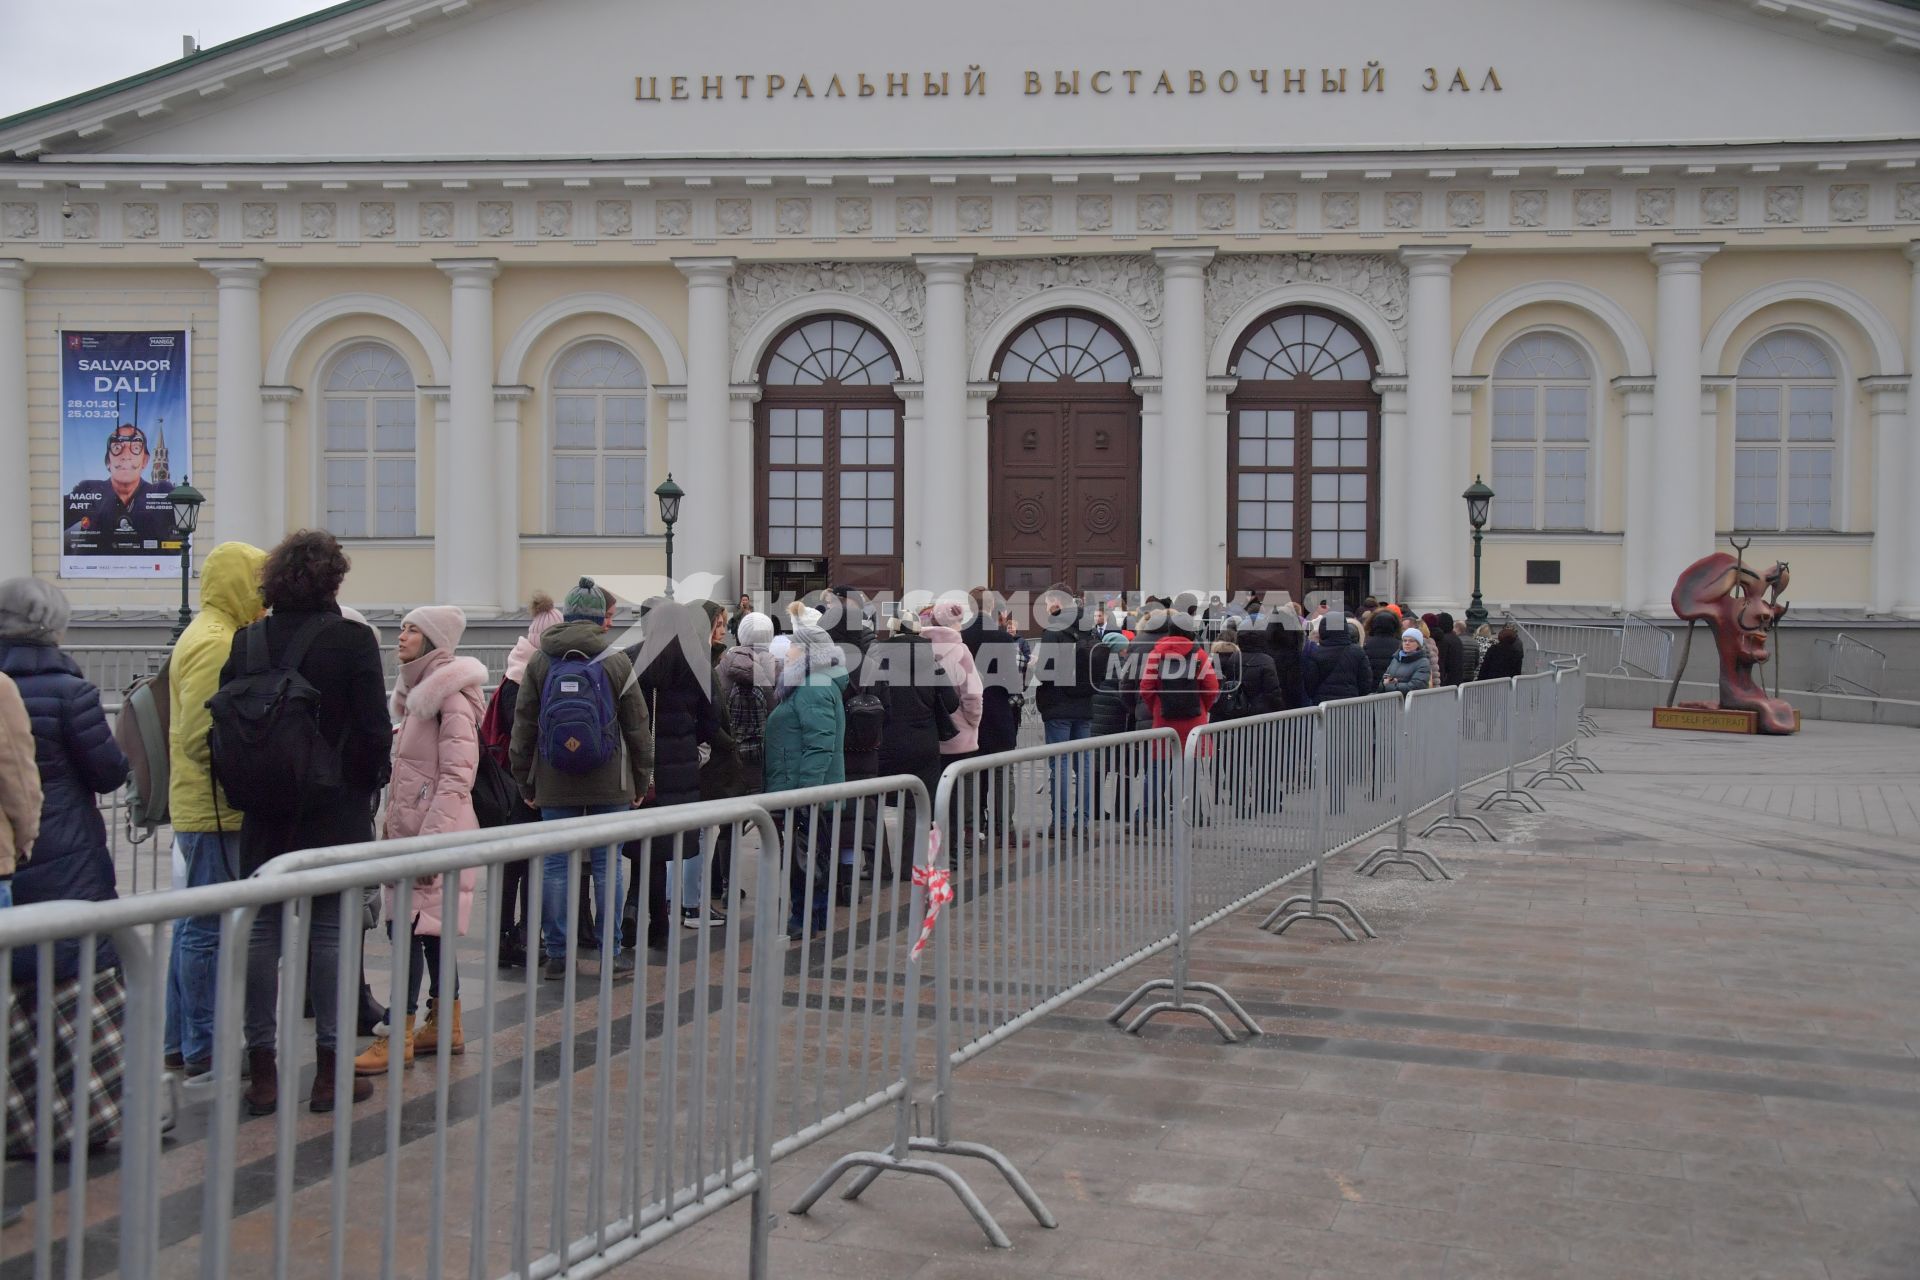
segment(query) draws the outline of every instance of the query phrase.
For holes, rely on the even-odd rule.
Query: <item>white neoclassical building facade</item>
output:
[[[332,528],[355,557],[348,595],[371,608],[435,599],[502,614],[584,572],[659,572],[665,547],[653,490],[670,471],[687,494],[674,536],[675,571],[788,586],[1270,590],[1365,589],[1374,565],[1395,565],[1401,597],[1435,607],[1464,601],[1472,569],[1463,488],[1480,475],[1496,490],[1484,553],[1488,603],[1662,611],[1677,570],[1731,535],[1792,564],[1802,605],[1920,617],[1920,438],[1909,383],[1920,349],[1920,8],[1886,0],[1506,0],[1443,22],[1413,0],[1312,10],[1241,0],[1181,22],[1138,0],[775,8],[742,0],[358,0],[0,123],[0,575],[62,571],[62,339],[73,332],[185,330],[191,333],[191,466],[214,536],[266,543],[299,526]],[[176,589],[165,577],[69,581],[82,610],[166,609]]]

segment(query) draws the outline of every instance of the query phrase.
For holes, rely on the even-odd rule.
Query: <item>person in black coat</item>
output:
[[[644,639],[628,649],[653,731],[654,792],[648,807],[696,803],[701,799],[701,746],[714,747],[719,729],[708,656],[711,625],[704,610],[668,599],[649,602],[642,610]],[[626,845],[622,852],[634,863],[623,906],[623,942],[632,946],[638,929],[640,874],[637,860],[644,854],[649,857],[647,946],[655,951],[668,945],[668,887],[676,837],[665,836]],[[681,881],[671,892],[683,923],[692,929],[702,925],[702,834],[690,831],[681,837]],[[705,919],[724,923],[724,913],[711,909]]]
[[[288,851],[372,841],[378,794],[389,778],[392,732],[379,644],[370,627],[342,616],[336,597],[351,563],[331,533],[304,529],[288,536],[270,553],[262,575],[262,597],[271,614],[237,632],[220,678],[223,687],[247,673],[249,646],[256,633],[265,637],[269,665],[283,661],[298,634],[310,628],[313,636],[297,670],[320,693],[319,730],[326,741],[339,744],[340,786],[304,791],[292,815],[244,814],[241,830],[242,874],[250,875],[270,859]],[[318,1072],[309,1105],[317,1113],[333,1109],[337,963],[341,925],[338,896],[326,894],[314,900],[308,975],[315,1019]],[[270,984],[282,947],[282,911],[264,907],[256,918],[247,963],[264,971],[256,980]],[[264,1050],[275,1048],[277,1028],[269,1022],[245,1028],[247,1045]],[[354,1100],[371,1097],[371,1080],[357,1080]]]
[[[877,638],[865,615],[865,601],[861,591],[841,585],[820,601],[825,632],[840,647],[849,677],[842,695],[847,709],[847,727],[842,750],[845,780],[852,783],[880,776],[881,742],[862,743],[862,732],[871,732],[872,719],[858,720],[870,708],[861,697],[867,683],[866,664]],[[857,851],[869,876],[878,842],[877,805],[866,803],[843,808],[839,820],[833,824],[841,852]],[[841,893],[851,896],[851,881],[842,881]]]
[[[1401,621],[1389,610],[1381,608],[1368,620],[1364,651],[1371,668],[1371,682],[1366,692],[1379,691],[1387,668],[1400,648]]]
[[[1035,647],[1036,709],[1042,721],[1046,744],[1083,741],[1094,736],[1093,711],[1092,651],[1096,642],[1080,625],[1079,606],[1065,586],[1056,586],[1047,592],[1039,640]],[[1091,754],[1075,753],[1048,761],[1053,827],[1062,832],[1077,830],[1093,819],[1096,759]]]
[[[1272,650],[1272,626],[1267,618],[1252,620],[1236,632],[1236,642],[1239,648],[1240,708],[1249,717],[1287,709],[1276,663]]]
[[[116,791],[128,779],[129,767],[102,709],[99,692],[60,648],[71,612],[61,590],[49,581],[27,578],[0,583],[0,670],[14,680],[29,717],[42,793],[41,823],[31,858],[16,865],[12,886],[14,905],[61,900],[108,901],[117,898],[116,879],[105,824],[94,797]],[[21,946],[12,952],[12,974],[16,994],[31,992],[38,973],[39,947]],[[53,981],[63,984],[77,976],[80,962],[79,941],[66,939],[53,945]],[[103,937],[96,946],[96,971],[117,969],[120,960],[110,939]]]
[[[1443,612],[1438,615],[1439,626],[1433,630],[1439,657],[1441,686],[1453,686],[1464,683],[1466,662],[1464,645],[1462,639],[1455,629],[1455,620],[1450,613]]]
[[[940,750],[943,723],[950,724],[961,708],[959,694],[938,661],[931,642],[920,636],[917,624],[903,619],[896,633],[872,645],[868,653],[868,689],[881,700],[887,715],[877,764],[879,775],[909,774],[920,779],[927,791],[929,805],[936,794],[944,765]],[[920,855],[913,834],[919,820],[910,801],[902,817],[903,829],[909,835],[901,858],[906,862]]]
[[[976,757],[1011,750],[1017,746],[1019,723],[1013,700],[1021,690],[1018,642],[995,622],[995,596],[982,586],[971,592],[975,615],[960,631],[961,639],[971,653],[983,687],[983,702]],[[974,789],[979,797],[971,811],[976,814],[976,831],[994,831],[1003,844],[1014,838],[1008,820],[1009,802],[1004,778],[996,785],[981,784]]]
[[[1524,665],[1524,651],[1517,628],[1510,623],[1501,628],[1493,645],[1489,647],[1481,663],[1478,679],[1483,680],[1508,678],[1520,675]]]
[[[1365,653],[1355,644],[1344,613],[1333,610],[1323,617],[1318,649],[1314,654],[1306,672],[1307,689],[1312,702],[1317,705],[1336,700],[1363,696],[1374,691],[1371,666]]]

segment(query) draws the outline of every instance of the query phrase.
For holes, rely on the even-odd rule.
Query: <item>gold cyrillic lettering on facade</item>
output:
[[[835,96],[843,98],[847,95],[836,72],[831,78],[828,86],[823,92],[823,96]]]
[[[1239,80],[1238,74],[1232,70],[1226,70],[1219,73],[1218,84],[1221,93],[1230,94],[1237,91]]]
[[[658,93],[657,76],[635,76],[635,100],[656,102],[660,100]]]
[[[1265,69],[1253,69],[1248,72],[1248,77],[1251,82],[1258,85],[1260,93],[1264,95],[1269,92],[1269,72]]]
[[[1449,83],[1447,91],[1450,93],[1455,91],[1464,92],[1471,92],[1471,87],[1462,69],[1457,68],[1452,79]]]
[[[1096,94],[1104,95],[1111,92],[1111,72],[1106,70],[1099,70],[1092,73],[1089,78],[1089,85],[1090,91]],[[1105,87],[1103,87],[1103,78],[1105,78]]]
[[[887,96],[910,96],[910,73],[887,73]]]
[[[701,75],[701,100],[712,98],[724,99],[724,77],[720,75],[709,76]]]
[[[740,95],[743,99],[750,96],[752,82],[756,77],[750,73],[733,77],[740,83]]]
[[[1126,76],[1128,81],[1128,87],[1127,91],[1129,95],[1134,95],[1137,90],[1137,80],[1145,73],[1138,69],[1126,69],[1122,74]]]
[[[963,81],[963,96],[984,96],[986,91],[986,73],[976,64],[970,64],[966,70]]]
[[[1491,86],[1493,92],[1502,92],[1503,88],[1493,67],[1489,68],[1480,88],[1483,93]]]
[[[1361,75],[1361,93],[1384,92],[1384,67],[1377,61],[1370,61],[1363,67]]]
[[[1321,68],[1321,93],[1346,93],[1346,68],[1338,68],[1337,78],[1331,74],[1330,68]]]
[[[1165,93],[1170,95],[1175,92],[1168,72],[1163,70],[1158,79],[1153,90],[1154,95]]]
[[[1030,70],[1025,74],[1025,94],[1029,96],[1041,93],[1043,89],[1042,79],[1039,72]]]
[[[688,100],[689,96],[687,89],[687,77],[683,75],[678,75],[670,77],[670,96],[673,101]]]
[[[949,96],[949,72],[941,71],[936,82],[934,72],[924,72],[923,96]]]
[[[877,91],[877,86],[870,82],[863,71],[857,77],[858,97],[873,97]]]
[[[811,88],[807,75],[802,74],[797,81],[793,97],[797,98],[803,96],[810,98],[815,96]]]
[[[1057,70],[1054,73],[1054,95],[1078,95],[1080,74],[1078,70],[1073,70],[1068,76]]]
[[[1423,91],[1430,92],[1438,91],[1439,83],[1437,69],[1431,66],[1424,68],[1425,79],[1422,85]]]
[[[1289,94],[1306,92],[1306,84],[1307,74],[1304,68],[1298,69],[1283,69],[1283,92]]]
[[[786,82],[784,76],[774,73],[769,73],[766,77],[767,88],[765,96],[770,99],[784,89]]]
[[[1205,71],[1189,69],[1188,91],[1189,95],[1204,94],[1207,89],[1207,77]]]

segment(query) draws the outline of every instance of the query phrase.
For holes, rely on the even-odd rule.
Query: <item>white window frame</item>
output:
[[[1533,325],[1510,336],[1498,349],[1493,358],[1487,384],[1487,464],[1484,473],[1498,494],[1493,456],[1500,449],[1530,448],[1534,455],[1533,522],[1520,528],[1488,522],[1489,535],[1530,535],[1573,536],[1605,532],[1601,526],[1601,477],[1604,469],[1602,367],[1595,350],[1579,333],[1559,325]],[[1545,398],[1536,402],[1536,435],[1531,444],[1495,438],[1495,404],[1500,386],[1550,387],[1575,385],[1572,380],[1538,379],[1500,379],[1498,372],[1501,359],[1514,344],[1541,333],[1569,341],[1586,363],[1587,458],[1584,523],[1578,527],[1547,526],[1543,522],[1545,490],[1545,456],[1548,449],[1573,447],[1573,442],[1556,442],[1545,439],[1539,417]]]
[[[399,346],[383,337],[360,334],[334,345],[316,364],[315,391],[310,401],[311,413],[309,426],[313,464],[310,492],[311,512],[310,523],[317,528],[328,528],[328,461],[336,452],[328,447],[328,405],[338,397],[402,399],[401,393],[343,393],[327,389],[341,361],[360,347],[379,347],[390,353],[407,371],[410,383],[406,396],[412,400],[414,415],[414,443],[409,455],[414,465],[413,528],[406,535],[374,532],[378,495],[378,473],[374,463],[381,455],[374,447],[373,422],[368,423],[367,449],[347,452],[364,454],[369,464],[368,522],[361,533],[334,533],[342,542],[371,542],[424,536],[421,522],[424,485],[421,446],[422,434],[433,424],[433,415],[423,412],[425,405],[413,363]],[[384,455],[395,459],[403,455],[396,452]]]
[[[553,538],[603,538],[626,539],[654,536],[656,519],[652,506],[652,459],[656,385],[644,359],[632,345],[608,333],[584,335],[563,345],[548,366],[543,393],[542,485],[541,492],[543,536]],[[594,529],[588,531],[562,531],[557,528],[557,461],[563,452],[557,441],[557,403],[560,396],[593,395],[597,398],[595,421],[595,446],[590,455],[595,459]],[[638,388],[566,388],[558,385],[558,373],[567,360],[582,347],[600,343],[610,344],[630,358],[641,371],[642,383]],[[605,533],[605,461],[608,457],[639,458],[644,470],[639,530],[634,532]],[[644,445],[638,449],[621,448],[609,451],[605,445],[605,398],[609,395],[631,395],[639,397],[645,405]],[[589,451],[570,447],[563,451],[568,456],[589,456]]]
[[[1734,362],[1727,418],[1729,469],[1724,478],[1728,486],[1729,531],[1780,537],[1823,537],[1852,531],[1850,482],[1851,406],[1855,384],[1844,350],[1828,334],[1805,323],[1789,322],[1771,326],[1742,345]],[[1833,371],[1832,489],[1829,500],[1829,529],[1745,529],[1738,523],[1738,457],[1741,444],[1738,433],[1740,370],[1751,350],[1765,339],[1789,333],[1809,341],[1825,355]],[[1785,385],[1793,381],[1769,378],[1756,380],[1767,385]],[[1779,504],[1782,521],[1788,504],[1783,486]],[[1792,448],[1783,437],[1777,449],[1784,454]]]

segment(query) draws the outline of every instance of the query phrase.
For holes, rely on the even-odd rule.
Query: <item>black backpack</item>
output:
[[[337,788],[342,780],[338,745],[327,742],[319,726],[321,694],[298,670],[311,644],[329,619],[326,614],[309,620],[296,632],[280,665],[271,663],[264,622],[246,629],[246,662],[241,674],[218,690],[205,704],[211,715],[209,750],[213,776],[232,805],[244,812],[270,817],[296,817],[308,793]]]
[[[1167,721],[1197,720],[1202,714],[1200,671],[1209,658],[1197,644],[1190,644],[1186,655],[1164,655],[1157,667],[1159,681],[1158,698],[1160,714]]]
[[[472,804],[478,826],[483,829],[515,824],[524,808],[518,788],[506,770],[484,746],[479,754],[471,795]]]
[[[886,718],[886,707],[879,697],[869,690],[855,688],[850,685],[845,700],[845,724],[844,755],[861,755],[876,752],[881,748]]]

